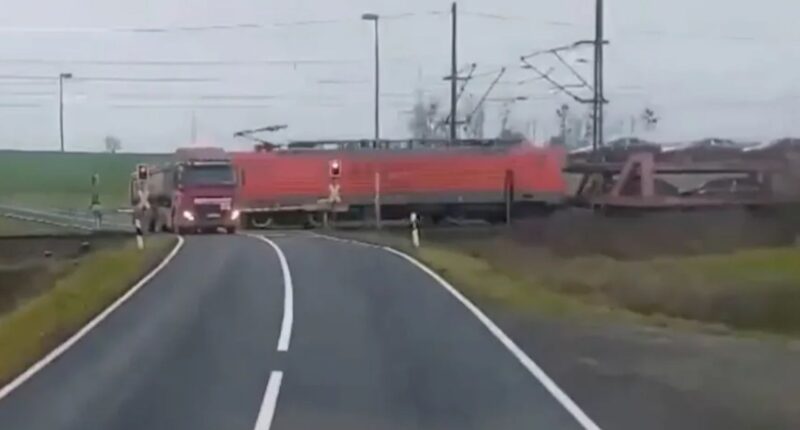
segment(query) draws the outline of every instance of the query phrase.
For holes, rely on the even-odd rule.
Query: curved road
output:
[[[83,429],[196,429],[256,430],[276,429],[597,429],[559,390],[534,374],[521,358],[460,301],[430,275],[406,259],[381,248],[343,242],[302,233],[272,234],[267,241],[258,237],[190,236],[176,257],[145,286],[62,355],[0,401],[0,429]]]

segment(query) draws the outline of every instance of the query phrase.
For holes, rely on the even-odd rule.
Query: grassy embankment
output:
[[[72,266],[68,268],[61,267],[59,271],[63,276],[53,280],[54,284],[34,297],[28,299],[0,318],[0,384],[8,381],[77,330],[132,286],[146,271],[155,266],[174,245],[176,239],[168,236],[152,238],[149,246],[145,252],[139,251],[132,240],[127,240],[119,247],[92,252],[71,262]]]
[[[129,178],[137,163],[157,163],[164,159],[165,155],[140,154],[72,153],[22,151],[0,150],[0,203],[47,208],[87,208],[90,202],[91,192],[91,175],[98,172],[101,178],[99,188],[102,203],[106,208],[127,205]]]
[[[73,232],[74,230],[62,228],[50,225],[24,221],[0,216],[0,236],[33,235],[62,234],[66,232]]]
[[[681,325],[699,322],[711,327],[800,336],[800,247],[746,250],[731,253],[699,256],[663,257],[639,261],[623,261],[601,256],[591,256],[568,258],[556,256],[542,249],[518,244],[505,238],[490,239],[471,243],[444,244],[429,241],[419,250],[411,250],[407,239],[392,236],[357,233],[356,238],[383,243],[412,253],[456,285],[471,297],[525,312],[564,316],[588,315],[620,317],[660,324]]]

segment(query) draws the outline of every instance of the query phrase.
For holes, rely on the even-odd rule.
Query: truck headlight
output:
[[[194,221],[195,219],[194,215],[191,211],[187,210],[184,210],[182,214],[185,219],[189,221]]]
[[[240,215],[240,211],[238,209],[234,209],[231,213],[230,217],[232,221],[233,220],[237,220],[238,219]]]

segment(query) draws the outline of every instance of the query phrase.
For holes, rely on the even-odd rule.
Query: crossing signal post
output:
[[[148,166],[143,164],[139,164],[138,166],[137,164],[137,179],[141,181],[146,181],[149,177],[149,171]]]
[[[138,196],[138,204],[136,208],[134,208],[134,225],[136,233],[137,246],[140,250],[144,249],[145,243],[144,245],[142,222],[150,208],[148,188],[146,182],[149,178],[149,169],[147,165],[143,164],[139,164],[136,169],[137,185],[136,192]]]
[[[94,173],[91,178],[92,194],[90,204],[90,210],[94,216],[95,222],[95,228],[98,229],[101,227],[102,221],[102,208],[100,198],[99,190],[100,176],[98,173]]]

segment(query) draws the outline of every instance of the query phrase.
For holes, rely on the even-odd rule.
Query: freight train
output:
[[[529,144],[494,141],[462,142],[456,146],[419,141],[386,141],[380,149],[355,142],[334,142],[297,142],[279,150],[232,153],[232,161],[239,175],[238,200],[243,225],[247,227],[262,227],[272,223],[300,221],[312,224],[319,223],[323,215],[332,214],[339,219],[367,219],[378,216],[384,219],[402,219],[414,212],[435,223],[449,217],[481,218],[495,222],[528,215],[546,213],[564,202],[567,187],[561,172],[566,156],[560,148],[538,148]]]

